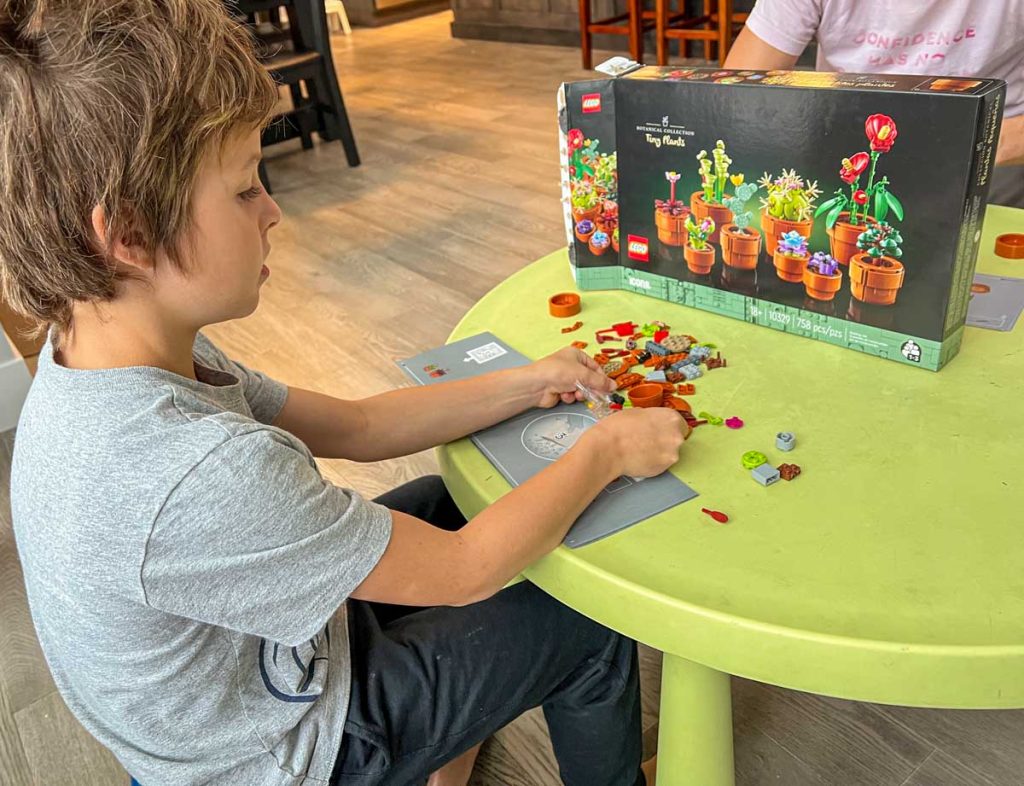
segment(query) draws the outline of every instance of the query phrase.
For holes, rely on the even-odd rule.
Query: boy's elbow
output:
[[[485,565],[473,554],[471,549],[466,549],[465,568],[458,571],[459,580],[451,583],[452,596],[450,605],[460,607],[468,606],[488,599],[502,589],[506,582],[499,574],[501,572],[498,566],[489,567]]]

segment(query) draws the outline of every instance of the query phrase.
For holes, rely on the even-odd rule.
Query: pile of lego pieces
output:
[[[759,451],[749,451],[741,456],[741,464],[743,468],[749,470],[753,479],[764,486],[769,486],[781,479],[791,481],[801,474],[801,467],[795,464],[783,463],[777,467],[772,467],[765,454]],[[791,452],[795,446],[796,442],[794,434],[790,432],[781,432],[776,435],[776,448],[783,452]]]
[[[618,390],[626,393],[635,386],[648,383],[659,383],[664,389],[663,405],[678,410],[692,427],[706,424],[708,420],[692,416],[690,404],[680,397],[692,395],[697,391],[692,381],[702,376],[705,371],[728,366],[719,352],[712,358],[713,345],[700,343],[691,335],[671,333],[669,326],[661,322],[655,322],[641,326],[626,321],[595,332],[595,341],[604,348],[592,356],[608,376],[616,380]],[[626,405],[624,396],[612,396],[618,408]],[[623,342],[622,348],[606,348],[602,346],[610,342]]]

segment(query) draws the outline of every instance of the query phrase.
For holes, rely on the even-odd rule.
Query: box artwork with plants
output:
[[[1000,80],[978,80],[954,90],[941,79],[909,76],[644,67],[616,78],[565,84],[559,94],[564,210],[571,268],[580,289],[625,289],[908,364],[939,370],[960,347],[1006,87]]]

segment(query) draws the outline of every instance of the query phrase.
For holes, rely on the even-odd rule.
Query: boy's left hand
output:
[[[560,402],[571,403],[582,398],[575,386],[577,380],[590,389],[604,393],[609,393],[615,390],[615,382],[604,374],[599,365],[583,351],[572,347],[566,347],[524,368],[528,383],[535,392],[536,407],[549,408]]]

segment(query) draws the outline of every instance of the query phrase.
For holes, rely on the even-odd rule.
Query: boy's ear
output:
[[[153,268],[152,258],[146,250],[138,241],[134,234],[130,232],[119,237],[108,237],[108,227],[105,211],[102,205],[97,204],[93,209],[91,216],[92,225],[99,248],[104,250],[105,254],[115,263],[126,265],[141,271],[149,271]]]

